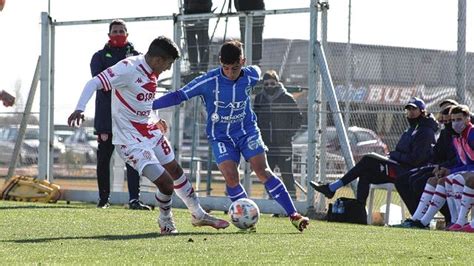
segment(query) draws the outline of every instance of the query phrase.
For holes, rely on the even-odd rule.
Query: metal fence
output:
[[[307,200],[307,180],[315,178],[330,180],[341,176],[347,169],[333,120],[333,112],[324,97],[315,99],[321,110],[308,105],[309,81],[314,80],[320,91],[322,85],[319,77],[311,77],[310,65],[312,57],[310,53],[311,33],[310,8],[286,10],[271,10],[237,14],[222,14],[134,18],[125,19],[128,23],[130,32],[143,28],[165,29],[165,33],[173,32],[176,41],[184,53],[182,60],[173,68],[173,75],[160,81],[160,87],[176,89],[203,71],[219,66],[218,49],[225,39],[247,36],[245,48],[248,63],[257,63],[264,72],[272,69],[276,71],[287,90],[294,98],[303,116],[303,124],[293,139],[293,171],[297,184],[297,200],[302,201]],[[371,32],[361,30],[347,21],[326,24],[328,15],[340,18],[348,9],[327,8],[326,2],[312,1],[317,6],[319,17],[317,24],[319,29],[314,37],[322,42],[343,119],[348,131],[348,137],[356,162],[363,153],[372,151],[382,153],[394,148],[401,134],[407,126],[403,108],[410,97],[418,96],[426,100],[429,112],[438,112],[437,105],[442,99],[458,97],[459,57],[455,51],[404,47],[377,43],[365,44],[352,43],[340,37],[328,40],[326,36],[343,24],[349,24],[350,40],[356,40]],[[202,195],[221,196],[225,195],[222,177],[218,171],[209,150],[205,133],[205,111],[199,98],[187,102],[178,109],[168,109],[159,113],[172,124],[169,138],[173,141],[182,164]],[[92,129],[73,130],[48,122],[55,133],[53,137],[52,174],[65,188],[95,190],[95,152],[96,146]],[[43,13],[43,34],[52,35],[51,39],[45,37],[52,49],[43,51],[42,56],[52,56],[51,65],[41,65],[46,69],[53,69],[48,78],[50,83],[42,82],[42,93],[51,85],[57,96],[60,90],[67,90],[68,82],[59,78],[75,68],[87,68],[92,53],[67,51],[68,42],[74,41],[67,38],[71,29],[86,39],[92,34],[98,34],[98,24],[104,27],[111,19],[91,21],[57,22]],[[49,107],[52,111],[48,121],[55,121],[54,117],[69,113],[75,104],[75,99],[70,103],[56,96],[54,101],[43,106],[44,94],[37,93],[37,98],[41,99],[40,109],[34,110],[30,125],[37,124]],[[38,175],[38,163],[44,164],[40,144],[22,153],[26,155],[37,154],[30,159],[20,158],[16,174]],[[465,102],[472,108],[472,92],[474,88],[474,55],[471,50],[466,56],[465,83]],[[254,198],[266,198],[266,192],[243,163],[241,175],[247,177],[244,182]],[[15,113],[2,113],[2,130],[19,125],[23,106],[20,101]],[[308,143],[316,142],[316,163],[323,161],[315,176],[308,176]],[[203,47],[188,40],[195,32],[189,30],[191,25],[197,30],[207,31],[210,39]],[[287,39],[285,32],[295,29],[307,32],[307,39]],[[263,29],[263,41],[253,41],[252,24]],[[122,177],[113,180],[114,191],[125,191],[126,187]],[[123,164],[117,161],[112,166],[114,177],[123,176]],[[314,129],[308,126],[308,117],[312,118],[316,110],[321,123]],[[358,17],[365,15],[362,10],[356,8],[359,3],[352,3],[351,16]],[[312,130],[324,134],[322,139],[308,139]],[[208,61],[192,59],[195,53],[209,57]],[[307,19],[307,23],[290,24],[303,16]],[[255,88],[253,97],[263,90],[261,84]],[[70,62],[66,63],[57,58],[70,56]],[[376,22],[381,26],[391,23],[382,19]],[[81,84],[90,77],[84,77],[76,82]],[[97,44],[93,44],[91,51],[98,50]],[[283,31],[281,21],[288,21]],[[6,168],[2,167],[1,175],[6,175]],[[147,190],[147,181],[143,180],[145,191]],[[239,27],[239,17],[244,23]],[[73,86],[79,90],[82,86]],[[261,57],[258,51],[261,47]]]

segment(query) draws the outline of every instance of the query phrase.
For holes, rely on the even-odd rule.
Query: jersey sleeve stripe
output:
[[[189,98],[187,94],[188,93],[195,89],[201,85],[208,82],[213,79],[215,79],[218,77],[212,77],[208,78],[197,83],[190,87],[184,89],[183,91],[185,95],[185,96],[188,100]]]
[[[136,114],[136,112],[130,104],[126,102],[126,101],[123,97],[119,92],[118,90],[115,90],[115,94],[116,96],[120,101],[123,104],[131,111],[135,114]]]
[[[111,91],[112,89],[112,88],[108,79],[103,73],[101,73],[97,76],[102,84],[104,92],[105,91]]]

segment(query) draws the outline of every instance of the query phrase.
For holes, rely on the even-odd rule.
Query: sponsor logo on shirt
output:
[[[221,116],[219,122],[224,123],[234,123],[241,122],[244,118],[246,114],[247,113],[243,112],[242,113],[235,115]]]
[[[234,110],[240,110],[245,108],[246,106],[246,101],[234,102],[228,102],[228,103],[221,101],[214,101],[214,105],[220,108],[224,108],[225,109],[230,108]]]

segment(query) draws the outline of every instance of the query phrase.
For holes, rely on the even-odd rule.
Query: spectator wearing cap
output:
[[[332,198],[337,190],[346,185],[359,178],[357,189],[356,197],[361,203],[365,204],[369,193],[370,184],[394,183],[396,177],[414,168],[421,167],[430,161],[433,153],[433,146],[435,143],[435,133],[438,129],[438,124],[432,115],[428,114],[426,110],[426,106],[423,100],[414,96],[405,106],[406,115],[409,125],[408,129],[404,132],[396,146],[395,150],[391,151],[387,157],[370,154],[363,156],[361,160],[341,178],[331,183],[325,184],[321,184],[311,181],[311,186],[317,191],[321,193],[328,198]]]
[[[438,120],[442,128],[436,143],[433,149],[433,153],[432,161],[423,167],[413,169],[397,177],[395,183],[398,192],[408,209],[411,215],[414,215],[421,197],[425,189],[426,184],[429,179],[438,168],[449,168],[455,165],[457,161],[456,151],[453,142],[454,133],[451,122],[450,110],[455,106],[454,102],[448,101],[445,103],[440,104],[441,111],[440,111]],[[448,206],[443,206],[440,211],[444,216],[447,223],[451,222],[451,216],[447,207]],[[412,219],[408,219],[400,225],[402,227],[406,224],[412,222]]]

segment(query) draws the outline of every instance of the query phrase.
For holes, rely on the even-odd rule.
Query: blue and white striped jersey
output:
[[[255,131],[259,131],[256,120],[256,116],[251,107],[251,101],[250,94],[252,89],[260,78],[261,72],[259,66],[248,66],[242,68],[240,77],[235,81],[227,78],[222,72],[221,68],[214,69],[196,78],[178,91],[180,98],[189,99],[196,96],[201,96],[205,104],[207,113],[207,132],[209,140],[222,140],[228,139],[237,140],[242,136]]]

